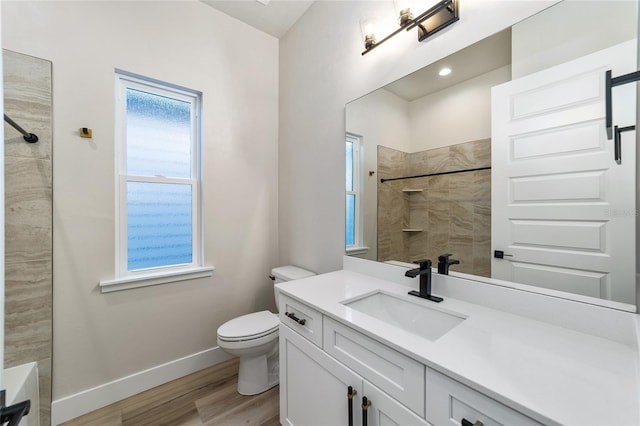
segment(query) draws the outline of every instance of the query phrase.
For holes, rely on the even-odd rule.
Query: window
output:
[[[362,184],[361,171],[361,155],[362,137],[351,134],[347,134],[346,139],[346,226],[345,245],[348,252],[361,247],[362,245],[362,229],[361,206],[361,188]]]
[[[200,267],[202,263],[200,205],[200,115],[201,93],[118,71],[117,75],[116,122],[117,204],[116,237],[117,281],[121,283],[123,278],[137,278],[162,273],[170,275]],[[110,285],[114,282],[107,282],[100,285]]]

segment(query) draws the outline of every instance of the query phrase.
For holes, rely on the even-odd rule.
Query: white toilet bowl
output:
[[[217,331],[217,340],[219,347],[228,353],[240,357],[238,380],[238,393],[245,395],[254,395],[266,391],[279,383],[278,336],[279,316],[267,310],[241,316],[228,321],[219,327]],[[284,266],[273,269],[271,277],[275,284],[287,281],[309,277],[316,274],[294,266]],[[278,302],[278,288],[274,286],[274,293],[276,300],[276,307]]]
[[[226,352],[239,357],[240,361],[238,379],[238,393],[245,395],[253,395],[264,392],[279,383],[278,346],[278,328],[279,320],[277,315],[267,311],[262,311],[241,316],[228,321],[218,328],[217,344]]]

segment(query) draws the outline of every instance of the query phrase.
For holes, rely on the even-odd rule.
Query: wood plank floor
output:
[[[240,425],[273,426],[279,425],[279,390],[277,386],[262,394],[251,396],[244,396],[237,393],[238,360],[235,358],[225,362],[149,390],[64,423],[63,426],[159,426],[163,425],[182,426]]]

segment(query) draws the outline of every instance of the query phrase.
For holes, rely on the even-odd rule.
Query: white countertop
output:
[[[640,370],[637,344],[630,345],[452,298],[447,298],[439,304],[407,295],[407,286],[347,270],[343,270],[278,285],[282,292],[438,371],[443,373],[545,424],[586,425],[640,425]],[[453,312],[467,318],[459,325],[435,341],[428,340],[345,306],[339,302],[379,290],[414,300],[434,308]]]

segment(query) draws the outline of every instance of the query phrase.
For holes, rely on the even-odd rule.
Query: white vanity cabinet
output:
[[[541,425],[532,419],[494,400],[351,328],[292,298],[282,295],[281,305],[288,308],[281,314],[280,337],[280,420],[283,425],[302,426],[362,426],[461,425],[465,426],[478,425],[490,426],[511,425]],[[349,387],[355,390],[350,416],[348,392]],[[364,396],[371,404],[364,413],[362,406]]]
[[[350,370],[326,354],[311,342],[295,332],[286,325],[280,324],[280,421],[282,425],[308,426],[349,425],[348,418],[348,387],[352,386],[359,395],[362,390],[362,379]],[[357,396],[353,401],[353,425],[361,425],[360,411],[356,409],[359,400]]]
[[[478,392],[431,369],[426,369],[426,385],[428,397],[426,403],[429,421],[436,425],[471,425],[480,423],[484,426],[504,426],[508,425],[531,426],[541,426],[541,424],[526,416],[509,408]]]
[[[392,426],[428,425],[427,422],[417,416],[404,406],[389,396],[284,324],[280,325],[280,420],[282,425],[309,426],[347,426],[351,425]],[[349,417],[349,406],[348,389],[350,385],[356,393],[352,400],[351,421]],[[363,418],[362,398],[366,396],[371,405],[366,410],[366,422]]]

